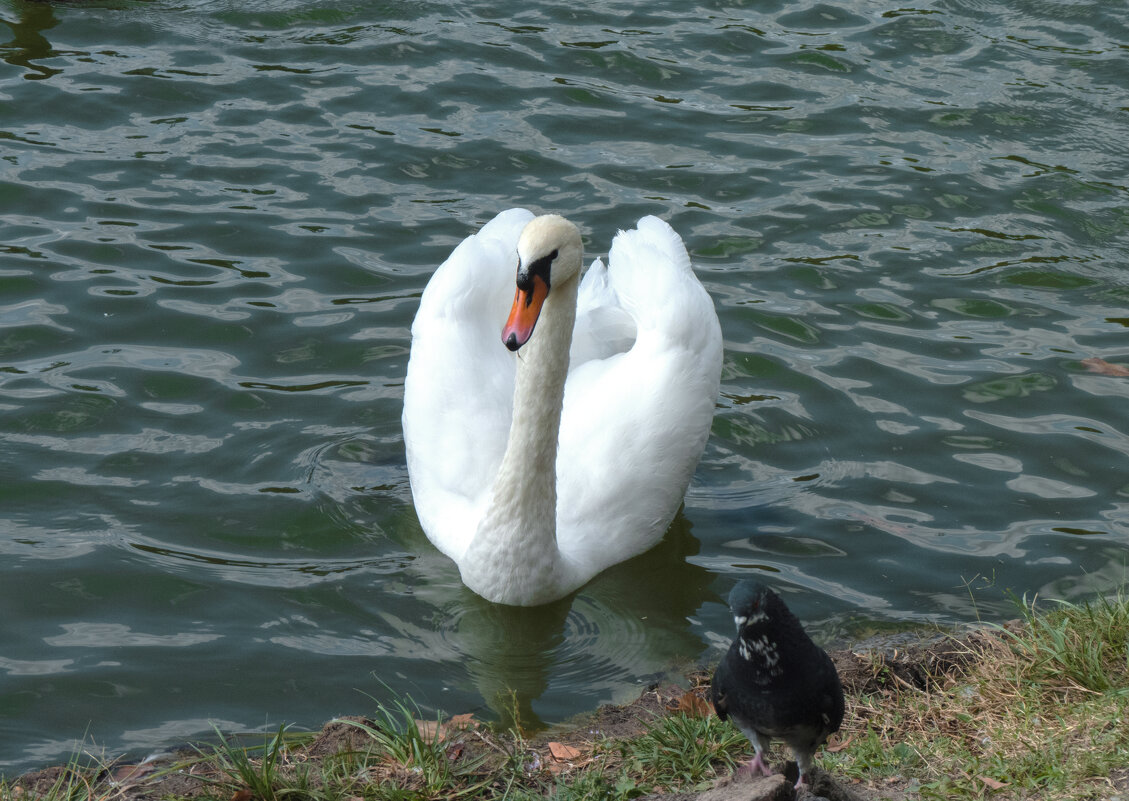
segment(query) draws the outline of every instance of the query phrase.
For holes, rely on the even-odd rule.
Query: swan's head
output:
[[[542,309],[553,288],[579,276],[582,260],[582,245],[579,231],[576,226],[564,218],[556,215],[545,215],[534,218],[523,229],[518,242],[518,265],[516,279],[517,290],[510,314],[502,333],[503,343],[513,352],[523,345],[532,334]]]

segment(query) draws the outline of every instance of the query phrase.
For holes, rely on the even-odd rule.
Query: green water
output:
[[[316,726],[336,714],[365,713],[391,690],[411,694],[424,709],[498,715],[498,696],[513,688],[526,720],[550,722],[635,692],[658,675],[717,656],[732,624],[720,600],[740,575],[765,574],[824,642],[924,621],[951,624],[1011,615],[1003,590],[1077,600],[1119,585],[1129,563],[1129,378],[1092,372],[1084,359],[1129,365],[1129,30],[1124,3],[976,0],[919,4],[738,2],[558,3],[43,2],[0,2],[0,773],[66,758],[79,739],[112,755],[171,746],[209,732]],[[662,215],[683,235],[720,315],[727,354],[714,432],[680,515],[660,548],[602,575],[572,598],[536,611],[491,607],[461,587],[455,567],[425,541],[411,504],[399,420],[410,320],[431,270],[475,227],[512,205],[567,214],[583,228],[590,257],[604,254],[615,231],[647,213]]]

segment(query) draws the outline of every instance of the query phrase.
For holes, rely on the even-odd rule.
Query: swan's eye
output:
[[[549,274],[552,263],[558,256],[558,250],[555,249],[547,255],[533,261],[526,270],[522,270],[520,263],[517,274],[516,284],[518,289],[524,291],[530,291],[532,287],[532,280],[534,276],[540,277],[547,287],[550,286]]]

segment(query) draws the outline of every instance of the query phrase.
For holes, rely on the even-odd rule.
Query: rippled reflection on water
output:
[[[1010,614],[1002,590],[1073,600],[1124,582],[1129,529],[1125,404],[1129,383],[1113,366],[1128,364],[1126,21],[1102,3],[937,2],[920,8],[844,3],[550,5],[401,3],[381,7],[203,2],[57,5],[6,0],[0,6],[0,545],[5,564],[0,590],[0,771],[61,759],[84,734],[114,754],[226,730],[318,725],[332,714],[362,712],[391,687],[430,708],[500,715],[513,689],[523,721],[551,721],[633,693],[660,674],[715,655],[731,624],[720,600],[737,575],[765,570],[824,639],[922,621],[952,623]],[[473,597],[418,530],[403,463],[399,410],[411,315],[429,274],[456,242],[503,207],[563,211],[583,226],[592,256],[644,212],[664,215],[684,236],[721,316],[727,356],[715,430],[683,511],[662,547],[601,576],[573,598],[536,610],[500,610]]]

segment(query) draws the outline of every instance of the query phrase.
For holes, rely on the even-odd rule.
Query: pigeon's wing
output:
[[[711,699],[715,710],[719,718],[723,721],[728,718],[728,692],[731,685],[731,675],[727,664],[728,654],[719,664],[714,674],[711,684]]]
[[[795,687],[804,689],[802,694],[806,697],[807,717],[810,725],[817,726],[828,734],[838,730],[843,718],[845,705],[841,683],[834,664],[826,652],[813,644],[801,661],[797,660],[795,674]]]
[[[825,737],[839,730],[844,716],[845,708],[845,701],[840,679],[834,664],[826,652],[821,651],[820,666],[818,670],[818,684],[822,689],[820,694],[821,700],[821,708],[825,722]]]
[[[819,651],[803,663],[802,668],[796,671],[794,684],[790,685],[790,692],[782,693],[777,700],[778,723],[782,725],[779,736],[798,752],[813,753],[831,734],[839,729],[844,715],[844,699],[841,685],[835,666],[825,652]]]
[[[828,667],[829,681],[832,686],[837,703],[838,716],[837,721],[841,723],[845,706],[844,693],[841,681],[836,668],[829,655],[826,660]]]

